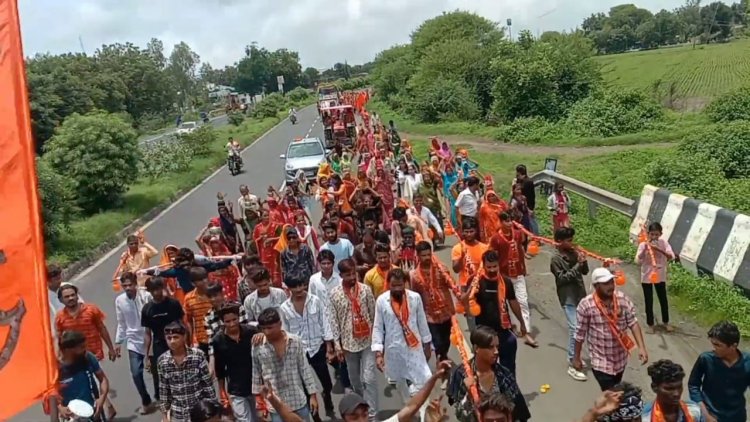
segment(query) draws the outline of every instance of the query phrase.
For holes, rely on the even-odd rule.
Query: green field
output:
[[[660,80],[665,86],[674,81],[677,85],[677,99],[681,109],[690,110],[700,109],[715,96],[750,83],[750,40],[744,39],[729,43],[708,45],[684,46],[596,57],[595,60],[602,64],[602,74],[605,81],[615,86],[644,89],[651,89],[654,83]]]

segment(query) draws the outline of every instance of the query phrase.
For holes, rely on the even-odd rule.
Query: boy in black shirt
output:
[[[166,296],[164,281],[162,278],[157,276],[147,280],[145,284],[148,291],[152,296],[152,301],[145,304],[142,309],[141,318],[141,325],[146,328],[145,343],[145,348],[147,355],[151,349],[152,351],[150,358],[145,361],[145,369],[152,372],[153,377],[154,388],[156,400],[159,400],[159,390],[157,370],[157,362],[159,357],[168,350],[164,332],[164,327],[173,322],[182,320],[184,316],[184,312],[179,302],[171,297]]]
[[[516,367],[517,338],[512,330],[512,326],[508,306],[519,322],[520,334],[523,338],[527,332],[523,320],[520,305],[516,299],[515,293],[512,282],[509,278],[502,276],[499,271],[499,257],[496,251],[490,249],[482,255],[483,266],[478,275],[476,289],[474,298],[480,307],[480,314],[475,316],[476,326],[486,326],[496,330],[499,338],[499,355],[500,363],[510,371],[515,377]]]
[[[236,422],[247,422],[259,420],[256,410],[255,398],[252,392],[252,337],[260,331],[252,326],[240,323],[240,305],[235,303],[225,303],[217,313],[223,324],[222,328],[212,337],[211,344],[214,354],[215,371],[217,376],[221,401],[226,404],[227,396],[232,407]]]

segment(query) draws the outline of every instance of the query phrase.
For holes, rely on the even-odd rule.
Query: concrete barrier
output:
[[[630,230],[630,239],[636,243],[642,226],[653,222],[660,222],[664,229],[664,236],[668,241],[683,266],[696,275],[703,275],[730,282],[750,292],[750,217],[719,207],[648,185],[643,190]]]

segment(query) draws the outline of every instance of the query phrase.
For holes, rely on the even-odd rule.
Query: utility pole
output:
[[[511,18],[507,18],[506,21],[506,25],[508,29],[508,32],[510,41],[513,41],[512,34],[512,20]]]

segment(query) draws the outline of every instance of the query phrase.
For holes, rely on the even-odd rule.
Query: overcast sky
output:
[[[45,52],[58,53],[81,50],[81,39],[86,52],[90,53],[103,44],[129,41],[142,46],[153,36],[163,41],[168,54],[174,44],[185,40],[206,61],[217,67],[234,63],[243,55],[244,46],[254,41],[268,49],[287,48],[299,52],[303,67],[327,68],[346,59],[350,65],[371,61],[378,52],[395,44],[408,42],[410,33],[423,21],[444,11],[459,9],[475,12],[504,25],[507,18],[512,18],[514,35],[523,28],[533,31],[574,29],[588,15],[627,1],[595,0],[275,0],[19,0],[25,55]],[[641,0],[634,3],[653,11],[678,7],[683,0]]]

